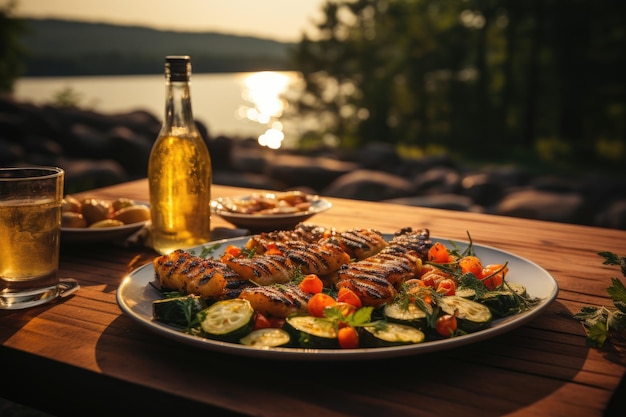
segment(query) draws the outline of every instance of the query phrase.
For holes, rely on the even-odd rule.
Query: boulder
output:
[[[332,197],[337,197],[371,201],[379,201],[410,196],[413,190],[413,186],[410,181],[402,177],[384,172],[362,169],[358,169],[349,173],[342,175],[322,190],[321,194]]]

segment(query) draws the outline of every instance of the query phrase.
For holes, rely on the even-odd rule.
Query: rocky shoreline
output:
[[[211,136],[206,126],[198,124],[209,147],[214,165],[214,183],[218,184],[275,190],[298,189],[328,196],[475,212],[618,229],[626,229],[626,180],[582,171],[576,179],[547,175],[532,175],[522,168],[510,166],[484,167],[476,170],[461,166],[446,156],[407,160],[400,158],[392,148],[381,141],[349,154],[327,149],[307,152],[288,150],[275,151],[259,146],[253,138],[247,139]],[[145,111],[106,115],[88,110],[41,106],[18,102],[6,97],[0,97],[0,166],[35,164],[60,166],[66,170],[66,191],[70,193],[145,177],[150,150],[161,126],[160,118]]]

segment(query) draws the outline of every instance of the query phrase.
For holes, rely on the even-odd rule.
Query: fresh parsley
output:
[[[607,345],[613,346],[626,344],[626,288],[623,283],[619,278],[613,277],[607,291],[613,302],[613,306],[585,306],[576,314],[572,317],[582,323],[587,336],[586,341],[586,345],[592,347],[601,349]],[[626,277],[626,257],[618,255],[614,253],[605,251],[597,253],[606,260],[602,264],[609,265],[616,265],[620,267],[623,276]]]

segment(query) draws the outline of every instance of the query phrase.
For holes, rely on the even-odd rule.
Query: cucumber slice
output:
[[[294,343],[301,347],[308,348],[338,348],[337,330],[334,322],[326,319],[310,316],[293,316],[286,318],[283,329],[289,333]]]
[[[362,344],[371,347],[379,347],[396,346],[421,343],[425,340],[425,335],[422,331],[411,326],[383,321],[379,321],[371,325],[365,326],[360,328],[360,335]]]
[[[404,304],[399,302],[393,302],[384,306],[383,313],[388,321],[400,324],[408,325],[422,330],[426,325],[426,313],[413,303]]]
[[[254,310],[248,300],[236,298],[217,302],[206,309],[198,313],[198,319],[207,337],[227,341],[238,341],[253,330],[254,324]]]
[[[262,348],[271,347],[275,347],[287,345],[290,343],[290,335],[284,330],[277,328],[261,328],[253,331],[247,335],[240,339],[240,343],[244,345]]]
[[[201,311],[207,307],[205,301],[200,297],[196,295],[188,295],[157,300],[153,301],[152,307],[153,313],[153,319],[168,324],[183,327],[187,327],[191,325],[192,320],[196,317],[197,313]]]
[[[493,317],[490,309],[486,306],[477,302],[456,295],[440,297],[437,301],[439,306],[446,314],[456,314],[459,329],[469,333],[484,329],[490,325]]]

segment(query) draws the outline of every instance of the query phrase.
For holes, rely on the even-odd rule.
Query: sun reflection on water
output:
[[[288,106],[288,102],[283,97],[289,87],[290,80],[289,76],[276,72],[266,71],[253,73],[244,78],[242,92],[242,97],[247,104],[240,107],[238,113],[240,117],[267,126],[267,130],[259,136],[258,140],[261,145],[274,149],[280,148],[285,137],[283,125],[279,120]]]

